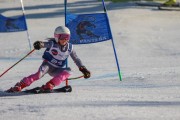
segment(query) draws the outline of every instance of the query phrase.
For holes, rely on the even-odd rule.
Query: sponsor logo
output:
[[[57,55],[58,53],[59,52],[55,49],[52,49],[51,52],[53,55]]]

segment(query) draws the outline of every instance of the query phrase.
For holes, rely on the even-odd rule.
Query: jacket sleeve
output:
[[[49,42],[43,42],[44,45],[43,48],[51,48],[51,47],[53,43],[52,41],[47,41]]]
[[[79,57],[77,55],[74,49],[73,49],[70,55],[73,60],[78,67],[84,66],[81,61]]]

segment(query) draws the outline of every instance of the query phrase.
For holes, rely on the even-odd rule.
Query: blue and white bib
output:
[[[73,47],[71,43],[69,43],[66,45],[62,47],[58,45],[55,41],[52,41],[53,43],[51,47],[52,48],[47,48],[45,51],[43,56],[42,57],[46,60],[52,65],[55,67],[64,67],[66,63],[66,61],[73,49]]]

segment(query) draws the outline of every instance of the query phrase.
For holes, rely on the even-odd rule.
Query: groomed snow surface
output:
[[[132,3],[116,3],[106,2],[110,22],[122,75],[122,81],[119,80],[117,70],[116,63],[111,42],[109,41],[99,43],[83,45],[75,45],[74,47],[85,66],[91,71],[92,75],[91,79],[81,79],[70,81],[69,82],[73,89],[72,93],[58,93],[33,95],[15,94],[9,94],[2,92],[11,87],[24,77],[36,72],[42,61],[41,57],[43,53],[44,49],[34,52],[29,56],[5,74],[0,79],[0,120],[89,120],[180,120],[180,11],[161,11],[154,7],[139,7]],[[23,0],[25,9],[29,34],[31,38],[31,44],[37,40],[43,40],[48,37],[52,37],[55,28],[60,25],[64,25],[64,5],[63,0]],[[14,33],[0,33],[0,72],[2,73],[23,57],[29,52],[29,47],[26,32],[18,32]],[[69,11],[77,13],[91,13],[102,12],[102,3],[95,0],[68,0],[69,6]],[[0,0],[0,13],[6,16],[17,16],[22,13],[19,0]],[[42,85],[51,79],[47,74],[40,80],[32,84],[28,89]],[[71,77],[75,77],[81,75],[76,66],[70,58],[68,63],[73,72]],[[59,87],[65,86],[63,82]]]

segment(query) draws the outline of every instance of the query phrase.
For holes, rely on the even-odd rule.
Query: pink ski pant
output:
[[[23,82],[26,86],[30,86],[33,82],[40,79],[41,78],[47,73],[51,76],[54,77],[49,81],[52,83],[56,86],[60,85],[60,83],[66,80],[70,75],[70,70],[71,72],[70,68],[58,68],[54,67],[48,63],[47,62],[43,62],[39,69],[35,74],[31,74],[30,76],[26,77],[23,78],[21,82]]]

